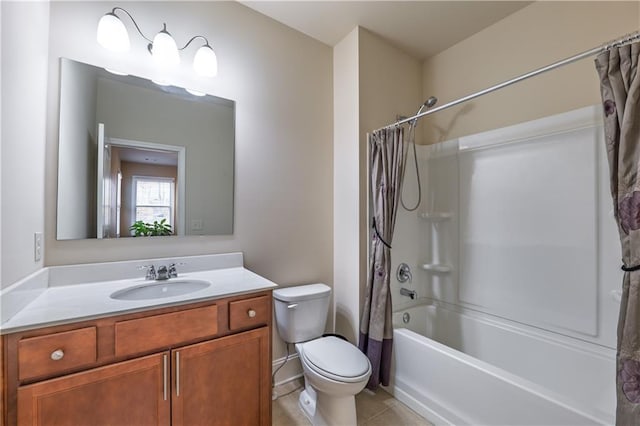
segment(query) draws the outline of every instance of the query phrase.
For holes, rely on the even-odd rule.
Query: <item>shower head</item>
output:
[[[434,106],[437,102],[437,98],[434,96],[430,96],[420,107],[416,114],[417,115],[418,115],[426,108],[428,109]],[[417,121],[417,117],[412,123],[415,125]]]
[[[437,97],[433,96],[431,96],[424,102],[423,106],[429,108],[434,107],[438,100]]]
[[[430,96],[420,107],[416,114],[416,115],[420,114],[423,110],[424,108],[428,108],[427,109],[434,107],[438,100],[436,96]],[[405,120],[409,117],[402,115],[396,115],[396,121],[400,121]],[[411,121],[411,123],[415,125],[417,121],[417,119]]]

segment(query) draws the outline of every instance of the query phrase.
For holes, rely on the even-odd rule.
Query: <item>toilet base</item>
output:
[[[355,400],[355,396],[344,396],[338,397],[319,394],[316,402],[316,409],[312,424],[317,426],[357,425],[357,421]]]
[[[317,398],[315,390],[305,384],[305,389],[300,393],[298,403],[299,407],[310,422],[313,422],[313,418],[316,410],[316,398]]]
[[[357,425],[357,420],[354,396],[345,396],[337,397],[318,393],[312,388],[308,386],[300,393],[299,400],[299,406],[303,413],[312,424],[314,426]]]

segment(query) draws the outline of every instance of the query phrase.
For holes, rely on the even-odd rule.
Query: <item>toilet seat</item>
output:
[[[333,380],[348,383],[354,383],[367,379],[371,371],[371,366],[369,360],[360,350],[350,343],[346,341],[333,336],[329,336],[313,340],[300,345],[300,350],[301,360],[311,369],[323,376]]]

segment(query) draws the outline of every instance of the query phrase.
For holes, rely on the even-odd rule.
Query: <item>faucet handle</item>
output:
[[[154,265],[150,264],[152,265],[142,265],[137,268],[140,270],[146,270],[146,275],[145,279],[150,280],[155,280],[157,276],[156,271]]]
[[[177,265],[178,266],[186,265],[185,264],[185,262],[178,262],[174,263],[171,263],[168,268],[168,273],[170,278],[174,278],[178,277]]]
[[[408,281],[410,284],[412,281],[412,274],[409,266],[405,263],[400,263],[398,267],[396,275],[397,280],[401,283],[404,283]]]
[[[169,278],[174,278],[178,276],[177,268],[175,263],[171,263],[168,268],[168,272]]]

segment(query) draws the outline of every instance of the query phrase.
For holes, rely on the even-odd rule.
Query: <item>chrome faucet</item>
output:
[[[164,265],[160,266],[156,269],[153,265],[147,265],[139,266],[138,269],[146,270],[146,280],[165,280],[178,277],[177,265],[182,265],[185,263],[172,263],[168,266]]]
[[[156,275],[156,280],[166,280],[170,278],[167,266],[163,265],[158,267]]]
[[[404,287],[400,289],[400,293],[401,295],[410,297],[413,300],[417,298],[417,294],[415,290],[410,290]]]

